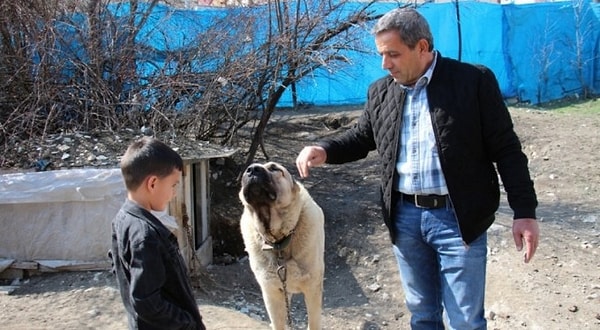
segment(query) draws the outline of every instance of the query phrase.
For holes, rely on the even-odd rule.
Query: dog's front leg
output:
[[[308,291],[304,293],[305,304],[307,309],[308,323],[308,330],[321,330],[322,304],[323,284],[321,282],[313,284]]]
[[[268,284],[261,287],[265,304],[271,323],[271,328],[274,330],[285,330],[287,322],[287,312],[285,298],[283,291],[279,285]]]

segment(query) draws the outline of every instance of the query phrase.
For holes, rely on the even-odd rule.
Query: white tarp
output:
[[[0,260],[35,261],[41,265],[66,264],[100,264],[107,261],[107,252],[110,247],[111,222],[126,197],[124,183],[119,169],[76,169],[40,172],[0,174]]]

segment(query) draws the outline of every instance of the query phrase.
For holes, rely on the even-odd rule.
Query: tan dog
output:
[[[278,163],[270,162],[265,164],[254,164],[249,166],[243,174],[239,196],[244,206],[240,224],[244,243],[249,256],[250,266],[261,288],[262,294],[271,322],[272,329],[279,330],[285,329],[286,325],[291,325],[290,308],[292,293],[303,293],[307,310],[309,330],[321,329],[324,264],[324,216],[322,211],[303,186],[294,180],[288,170]]]

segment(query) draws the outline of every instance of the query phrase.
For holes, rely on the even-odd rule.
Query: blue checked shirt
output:
[[[404,107],[399,147],[399,156],[397,160],[396,167],[398,182],[396,182],[396,190],[406,194],[429,195],[427,194],[447,195],[448,191],[441,167],[430,115],[426,87],[430,80],[437,61],[437,51],[431,66],[413,87],[403,86],[406,90],[407,94]]]

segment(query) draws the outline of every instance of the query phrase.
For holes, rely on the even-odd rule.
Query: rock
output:
[[[368,289],[372,291],[372,292],[376,292],[380,290],[381,287],[382,286],[376,283],[373,283],[368,286]]]
[[[59,145],[56,147],[59,151],[64,152],[68,151],[71,147],[66,145]]]
[[[89,311],[86,313],[92,317],[95,317],[101,314],[99,310],[94,309]]]

